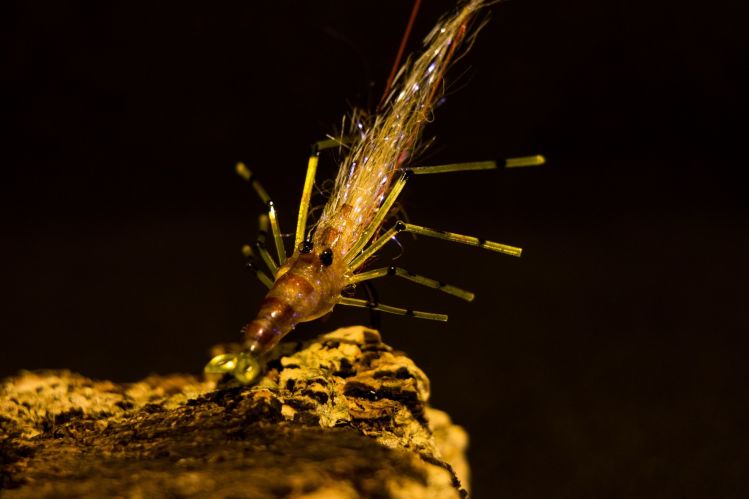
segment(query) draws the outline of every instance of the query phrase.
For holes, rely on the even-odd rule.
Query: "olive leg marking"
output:
[[[375,303],[379,302],[379,298],[376,290],[372,283],[368,281],[364,281],[362,285],[367,296],[367,300],[371,303]],[[370,325],[373,329],[377,330],[381,330],[381,313],[376,310],[370,310]]]
[[[343,137],[339,138],[329,137],[326,139],[320,140],[313,145],[313,151],[322,151],[327,149],[343,147],[347,147],[351,143],[351,139]]]
[[[347,257],[353,260],[356,256],[364,247],[368,243],[380,226],[405,185],[407,180],[411,175],[409,171],[405,171],[400,178],[396,181],[388,195],[378,209],[376,215],[370,224],[368,225],[359,239],[348,254]]]
[[[355,258],[348,264],[348,268],[353,271],[364,263],[369,258],[382,248],[385,244],[399,232],[399,227],[396,223],[396,226],[390,229],[377,239],[358,256],[354,254]]]
[[[260,269],[258,262],[252,249],[250,245],[244,245],[242,248],[242,253],[245,257],[247,261],[247,268],[254,272],[259,281],[269,289],[273,286],[273,280],[264,272]]]
[[[272,258],[268,251],[262,243],[256,241],[255,246],[255,250],[260,256],[263,261],[266,265],[273,276],[275,276],[278,271],[278,267]]]
[[[384,312],[396,315],[401,315],[418,318],[445,322],[448,318],[448,315],[428,312],[418,311],[376,303],[372,303],[365,300],[346,297],[340,297],[338,303],[340,305],[352,306],[360,308],[365,308]]]
[[[540,166],[546,163],[546,158],[542,155],[533,155],[524,157],[510,158],[506,159],[504,164],[505,168],[510,168],[529,167]]]
[[[297,225],[294,244],[295,251],[306,238],[306,222],[309,214],[310,202],[315,180],[316,172],[319,161],[319,153],[324,150],[338,147],[347,146],[351,141],[346,138],[330,138],[318,141],[312,145],[312,151],[308,160],[308,166],[302,196],[298,213]]]
[[[251,184],[260,199],[268,208],[268,217],[270,221],[271,228],[275,246],[278,257],[279,265],[283,265],[286,260],[286,255],[282,239],[276,211],[274,204],[270,197],[259,181],[254,178],[254,174],[247,167],[244,163],[238,162],[236,166],[236,171],[238,175]]]
[[[270,221],[271,229],[273,237],[278,258],[279,265],[283,265],[287,258],[283,243],[282,236],[279,225],[276,211],[273,202],[269,200],[268,206],[269,208],[268,217]]]
[[[522,255],[522,248],[517,247],[486,240],[474,237],[440,230],[431,229],[413,224],[398,221],[393,227],[376,240],[360,254],[352,259],[348,264],[348,268],[351,273],[363,264],[378,251],[394,236],[399,232],[409,232],[420,235],[437,238],[468,245],[475,246],[518,257]]]
[[[486,170],[497,169],[497,163],[493,161],[484,161],[408,168],[401,177],[394,185],[390,193],[378,210],[377,215],[365,230],[346,257],[349,263],[349,268],[355,269],[375,253],[393,234],[386,233],[389,237],[378,239],[367,248],[363,253],[359,254],[366,246],[380,226],[398,197],[410,175],[445,173],[459,171]],[[520,256],[522,249],[515,247],[460,234],[434,230],[411,224],[407,224],[404,230],[414,233],[480,247],[514,256]],[[546,158],[542,155],[531,156],[505,159],[504,164],[505,168],[512,168],[543,165]]]
[[[461,163],[430,166],[423,166],[408,168],[414,175],[443,173],[461,171],[484,170],[497,169],[497,163],[494,161],[484,161],[482,162],[471,162]]]
[[[424,236],[437,238],[468,245],[482,248],[518,257],[522,255],[522,248],[512,246],[482,239],[476,237],[445,231],[432,229],[408,223],[399,222],[403,227],[403,231],[409,232]]]
[[[427,277],[415,274],[401,268],[392,266],[373,270],[354,275],[349,282],[354,284],[386,276],[395,276],[403,278],[421,285],[442,291],[470,302],[474,299],[475,295],[471,292],[462,289]]]
[[[262,202],[266,205],[271,201],[270,197],[265,190],[258,180],[255,179],[253,172],[248,169],[246,165],[242,162],[238,162],[236,165],[236,171],[238,175],[251,184],[251,186],[255,191]]]
[[[311,196],[314,185],[315,178],[319,157],[317,146],[315,146],[308,160],[307,171],[298,214],[294,246],[294,252],[305,239],[306,226],[310,203]]]
[[[278,264],[273,259],[266,247],[266,241],[269,222],[269,217],[264,214],[260,214],[258,222],[258,233],[257,238],[254,244],[255,250],[268,268],[272,275],[275,276],[278,270]]]
[[[496,169],[498,164],[494,161],[482,161],[478,162],[471,162],[448,164],[432,166],[420,166],[409,168],[412,173],[416,175],[444,173],[462,171],[491,170]],[[523,157],[508,158],[503,161],[504,168],[513,168],[539,166],[545,164],[546,161],[544,155],[535,155]]]

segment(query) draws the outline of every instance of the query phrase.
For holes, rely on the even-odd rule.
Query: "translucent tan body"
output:
[[[231,373],[242,382],[251,382],[259,372],[258,358],[271,349],[299,323],[314,320],[330,312],[337,304],[367,308],[395,314],[442,321],[448,320],[446,315],[384,305],[341,295],[345,287],[387,275],[400,277],[471,301],[475,295],[462,289],[391,266],[361,272],[362,267],[389,241],[403,231],[479,247],[520,257],[520,248],[450,232],[432,229],[399,221],[387,230],[382,226],[410,175],[497,168],[494,161],[424,167],[405,167],[414,154],[424,126],[430,119],[435,100],[441,94],[444,73],[456,56],[456,49],[465,41],[468,26],[485,2],[481,0],[467,0],[451,15],[445,16],[425,39],[423,53],[404,65],[383,102],[383,112],[372,117],[356,114],[352,118],[349,131],[350,141],[334,141],[337,147],[349,149],[340,165],[333,190],[314,229],[310,230],[306,223],[317,164],[317,148],[310,158],[297,223],[294,254],[287,260],[273,202],[243,164],[238,165],[238,173],[250,182],[269,209],[268,217],[261,217],[261,235],[269,220],[278,257],[276,262],[258,239],[257,251],[275,279],[254,267],[259,278],[270,288],[255,319],[243,328],[245,352],[217,356],[205,367],[208,373]],[[543,163],[543,156],[509,159],[505,166],[529,166]]]
[[[388,209],[383,203],[392,186],[395,175],[412,152],[431,111],[443,74],[465,34],[467,22],[482,4],[481,0],[468,1],[452,16],[444,18],[427,38],[424,53],[406,65],[407,71],[401,75],[397,90],[388,102],[387,111],[367,123],[357,119],[352,132],[357,139],[340,167],[333,193],[325,207],[315,233],[311,253],[301,254],[297,247],[292,257],[279,268],[274,284],[262,304],[256,319],[244,328],[246,346],[253,352],[262,353],[270,349],[298,323],[315,319],[329,312],[339,300],[341,291],[347,282],[346,273],[356,269],[346,269],[345,258],[352,249],[359,250],[377,233]],[[332,265],[325,267],[318,256],[325,249],[332,251]]]
[[[346,283],[345,273],[346,267],[340,255],[333,254],[333,263],[327,267],[322,263],[318,252],[314,251],[305,254],[297,251],[279,270],[277,279],[261,304],[256,319],[243,328],[245,347],[251,352],[258,355],[266,352],[272,348],[299,323],[314,320],[330,312],[338,301],[341,291]]]

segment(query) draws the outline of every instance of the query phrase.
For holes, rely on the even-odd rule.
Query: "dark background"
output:
[[[472,305],[408,283],[383,282],[378,288],[382,302],[450,313],[448,324],[383,317],[385,341],[408,352],[433,380],[433,405],[448,411],[473,437],[470,453],[475,497],[746,497],[749,450],[747,395],[747,202],[744,194],[745,132],[733,124],[743,118],[738,72],[746,57],[745,12],[721,2],[628,2],[516,0],[496,5],[472,52],[450,73],[451,91],[426,134],[438,140],[424,161],[431,164],[545,153],[550,163],[542,169],[468,173],[414,179],[402,199],[413,222],[525,247],[522,260],[438,241],[405,239],[401,266],[478,292]],[[282,226],[292,232],[309,144],[334,129],[352,105],[365,106],[379,97],[410,9],[410,1],[235,2],[231,4],[134,2],[5,2],[1,8],[3,121],[2,226],[2,292],[0,376],[25,368],[68,368],[92,377],[134,380],[151,373],[200,372],[211,344],[238,339],[238,328],[253,316],[264,290],[244,268],[238,247],[253,236],[261,204],[233,172],[234,161],[243,160],[261,177],[280,208]],[[328,321],[298,328],[296,338],[368,320],[365,311],[338,309]],[[451,2],[426,0],[415,29],[412,49]],[[329,161],[319,175],[332,177],[336,167]]]

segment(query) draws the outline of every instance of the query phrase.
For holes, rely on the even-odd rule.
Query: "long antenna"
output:
[[[414,0],[414,2],[408,23],[402,38],[396,57],[379,103],[377,107],[377,111],[380,111],[390,91],[396,74],[399,68],[401,60],[411,32],[421,4],[421,0]]]

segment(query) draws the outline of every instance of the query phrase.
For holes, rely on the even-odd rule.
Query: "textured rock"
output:
[[[464,496],[469,470],[463,454],[468,441],[464,430],[452,424],[447,414],[428,407],[429,379],[409,358],[382,343],[378,332],[355,326],[325,335],[305,345],[282,345],[268,363],[267,371],[256,387],[240,387],[229,381],[202,381],[190,376],[150,377],[134,385],[92,380],[66,371],[26,373],[5,380],[0,390],[0,487],[5,488],[4,497],[114,496],[122,497],[256,497],[352,498],[359,497],[447,498]]]

